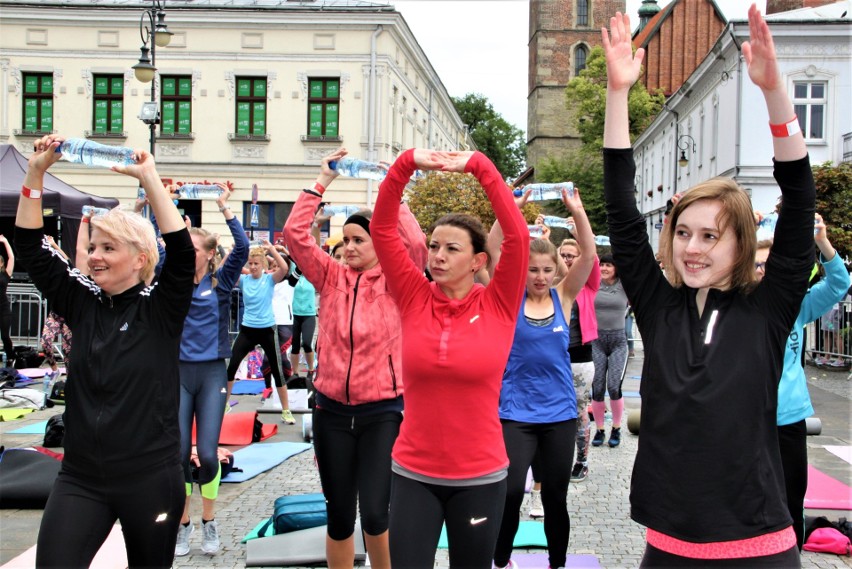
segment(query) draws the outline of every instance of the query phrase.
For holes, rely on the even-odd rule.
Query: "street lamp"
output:
[[[685,152],[691,147],[693,155],[696,151],[696,145],[693,138],[689,134],[678,136],[677,145],[681,152],[678,162],[680,167],[684,167],[688,165],[689,160]]]
[[[144,11],[140,19],[140,36],[142,40],[141,53],[138,63],[132,67],[136,77],[140,82],[151,83],[151,100],[144,103],[138,117],[144,124],[149,125],[150,133],[150,152],[153,157],[155,153],[156,133],[156,125],[160,123],[160,114],[158,105],[156,101],[156,84],[154,80],[156,73],[156,48],[168,46],[173,34],[168,28],[165,22],[165,0],[151,0],[152,7]]]

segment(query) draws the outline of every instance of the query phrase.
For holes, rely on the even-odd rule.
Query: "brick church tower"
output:
[[[580,144],[578,133],[574,127],[571,111],[565,107],[565,89],[567,84],[585,65],[586,58],[594,46],[600,45],[600,29],[609,24],[609,19],[617,11],[625,12],[626,0],[530,0],[529,37],[528,115],[527,136],[528,141],[527,164],[534,167],[539,161],[548,155],[560,156],[564,151]]]

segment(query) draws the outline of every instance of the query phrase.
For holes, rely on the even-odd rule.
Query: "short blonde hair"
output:
[[[260,257],[262,260],[263,269],[267,269],[269,266],[266,250],[262,247],[254,247],[250,249],[248,257],[249,259],[253,257]]]
[[[687,191],[673,208],[666,224],[664,224],[660,240],[659,255],[664,265],[667,278],[672,285],[678,287],[684,282],[675,269],[673,261],[673,247],[674,233],[680,215],[691,205],[702,200],[721,202],[721,208],[715,220],[721,234],[730,228],[733,232],[737,245],[730,278],[731,288],[746,290],[756,282],[754,268],[754,262],[756,250],[756,229],[752,203],[747,193],[731,178],[718,177],[701,183]]]
[[[140,253],[146,255],[146,262],[140,270],[140,280],[148,283],[159,260],[159,253],[157,247],[156,234],[152,223],[147,219],[133,212],[116,207],[103,215],[98,215],[91,218],[91,227],[103,232],[113,239],[128,246],[136,253]]]

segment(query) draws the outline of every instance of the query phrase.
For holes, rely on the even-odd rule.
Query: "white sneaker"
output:
[[[542,504],[540,491],[532,490],[530,496],[530,503],[529,516],[533,518],[539,518],[544,517],[543,505]]]
[[[202,522],[202,543],[201,548],[204,553],[209,554],[214,554],[218,552],[220,548],[220,542],[218,534],[218,526],[216,521],[213,520],[209,522]]]
[[[190,551],[189,538],[195,529],[194,525],[191,521],[187,527],[182,524],[179,525],[177,540],[175,548],[175,556],[186,556]]]

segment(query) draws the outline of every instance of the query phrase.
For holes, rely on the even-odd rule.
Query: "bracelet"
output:
[[[43,189],[31,189],[24,185],[22,185],[21,195],[27,198],[32,199],[41,199],[43,194]]]
[[[89,217],[85,217],[85,216],[81,218],[81,223],[89,223],[90,221]]]
[[[321,195],[326,191],[326,189],[323,185],[318,182],[315,182],[314,187],[313,189]]]
[[[783,138],[792,136],[802,131],[801,130],[797,116],[795,116],[788,122],[781,124],[769,124],[771,133],[773,137]]]
[[[220,213],[221,212],[225,212],[224,211],[232,209],[229,207],[231,206],[225,205],[219,208]]]

